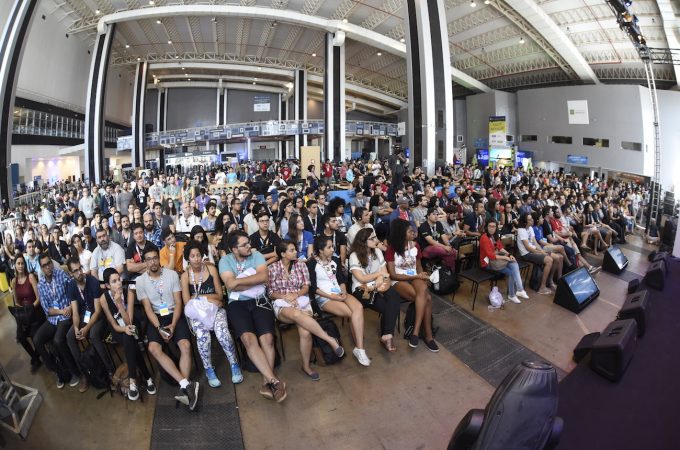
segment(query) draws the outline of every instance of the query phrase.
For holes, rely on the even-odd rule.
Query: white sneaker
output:
[[[516,297],[518,296],[508,296],[508,300],[514,303],[519,304],[522,302]]]
[[[525,290],[521,290],[516,293],[517,297],[526,298],[524,299],[529,299],[529,297]]]
[[[365,350],[364,349],[354,348],[352,353],[361,365],[368,367],[371,363],[371,361],[368,357]]]

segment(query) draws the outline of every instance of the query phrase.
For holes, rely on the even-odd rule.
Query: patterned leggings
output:
[[[217,313],[214,325],[214,330],[218,341],[222,347],[231,365],[238,363],[234,343],[228,329],[226,312],[224,308],[220,308]],[[189,319],[191,325],[195,333],[197,341],[197,347],[205,369],[212,368],[211,357],[211,335],[210,330],[206,328],[198,321],[193,319]]]

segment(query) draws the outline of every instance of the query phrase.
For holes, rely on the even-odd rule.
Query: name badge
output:
[[[88,324],[90,320],[91,316],[91,312],[88,310],[86,310],[84,314],[83,321],[86,324]]]
[[[416,274],[416,271],[414,269],[410,269],[406,271],[406,275],[413,276],[417,275]]]
[[[161,303],[159,306],[159,315],[163,317],[169,315],[170,313],[169,306],[165,303]]]
[[[235,291],[231,292],[230,291],[229,298],[231,300],[238,300],[240,295],[239,292]]]

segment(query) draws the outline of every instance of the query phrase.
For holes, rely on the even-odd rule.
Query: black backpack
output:
[[[439,282],[432,285],[432,292],[438,295],[448,295],[454,293],[458,289],[460,284],[456,275],[448,266],[439,268]]]
[[[338,363],[341,359],[336,354],[333,348],[326,342],[316,336],[313,336],[313,351],[316,361],[316,363],[322,366],[330,365]],[[330,319],[320,319],[319,323],[322,329],[333,338],[337,339],[340,345],[342,346],[342,342],[340,338],[340,333],[335,323]]]
[[[413,333],[413,331],[415,324],[416,311],[415,302],[411,302],[408,306],[406,312],[404,322],[404,339],[408,340]],[[433,337],[435,337],[437,332],[439,328],[435,326],[434,317],[432,314],[432,327]],[[418,337],[424,338],[424,325],[421,329],[420,336]]]
[[[543,275],[543,266],[534,263],[531,277],[529,283],[529,287],[533,290],[537,292],[540,288]]]
[[[107,389],[110,387],[111,381],[102,361],[98,354],[96,352],[94,346],[90,345],[81,353],[78,362],[78,364],[84,376],[87,378],[89,385],[97,389]]]

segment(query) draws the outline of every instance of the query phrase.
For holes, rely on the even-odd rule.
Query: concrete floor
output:
[[[258,392],[260,376],[247,373],[245,381],[236,389],[245,445],[247,449],[300,448],[302,441],[306,447],[336,449],[436,449],[445,447],[458,421],[472,408],[483,408],[493,392],[492,387],[444,348],[437,354],[432,354],[423,347],[411,350],[403,339],[397,340],[398,352],[389,354],[380,348],[377,333],[377,314],[366,311],[366,349],[373,362],[370,368],[361,367],[352,356],[348,325],[339,327],[349,354],[339,365],[316,368],[321,376],[320,382],[311,382],[300,370],[297,332],[293,329],[283,332],[288,359],[280,366],[279,377],[288,383],[289,397],[280,405],[261,398]],[[43,368],[35,375],[29,374],[29,360],[23,349],[14,342],[15,324],[4,303],[0,301],[0,361],[13,380],[39,389],[44,399],[27,439],[23,442],[4,429],[0,433],[6,448],[15,449],[104,449],[123,448],[130,450],[149,448],[155,401],[154,397],[145,398],[145,403],[125,401],[122,397],[95,399],[97,392],[78,393],[77,388],[56,389],[54,377]],[[552,299],[529,291],[531,298],[519,305],[507,304],[503,310],[487,310],[488,286],[481,286],[474,314],[567,372],[573,368],[571,353],[578,340],[586,333],[601,330],[613,319],[624,300],[627,283],[602,271],[596,278],[601,291],[601,297],[577,316],[552,303]],[[630,261],[628,271],[645,274],[647,264],[646,255],[623,249]],[[471,310],[470,285],[463,284],[456,295],[455,303]],[[635,236],[628,241],[643,248],[652,249]],[[601,258],[588,257],[592,262],[601,262]]]

